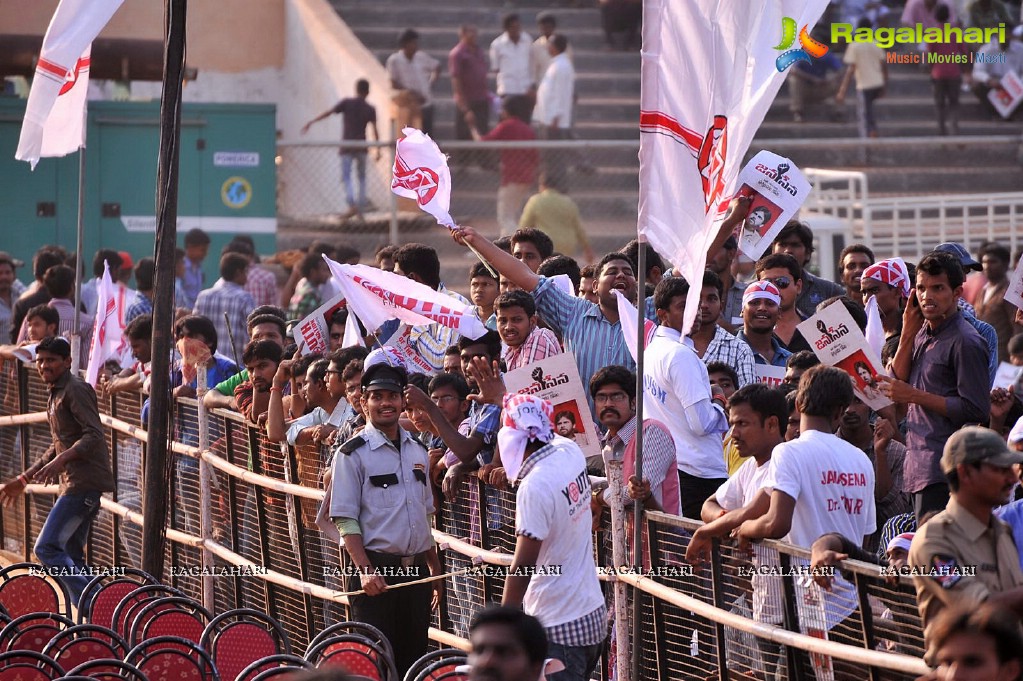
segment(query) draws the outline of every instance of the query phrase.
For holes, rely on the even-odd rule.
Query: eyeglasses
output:
[[[460,399],[456,396],[450,395],[446,395],[438,397],[431,398],[431,400],[434,404],[439,405],[443,404],[450,401]]]
[[[792,280],[789,277],[783,276],[780,277],[772,278],[765,280],[771,282],[780,290],[785,290],[792,284]]]
[[[627,400],[629,396],[624,392],[609,393],[611,394],[603,393],[599,393],[594,396],[594,402],[597,404],[620,402]]]

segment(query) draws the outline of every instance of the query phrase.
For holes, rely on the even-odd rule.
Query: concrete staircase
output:
[[[1021,123],[988,119],[971,93],[961,93],[960,139],[937,146],[923,138],[938,135],[929,74],[917,65],[890,65],[888,96],[876,103],[881,137],[921,138],[921,144],[864,147],[834,142],[857,139],[854,103],[846,103],[843,121],[832,121],[822,112],[809,112],[804,123],[792,122],[787,89],[784,84],[762,125],[749,154],[765,147],[794,159],[797,165],[866,171],[871,195],[1023,191],[1023,167],[1018,159],[1018,141],[981,140],[990,136],[1021,135]],[[335,9],[363,43],[382,63],[396,48],[397,36],[404,28],[413,27],[421,34],[420,47],[443,63],[441,78],[436,85],[435,138],[442,142],[454,139],[454,108],[446,65],[448,51],[456,44],[458,25],[472,22],[480,28],[480,44],[485,50],[499,33],[502,16],[512,10],[520,15],[525,30],[535,37],[535,15],[548,8],[557,16],[559,30],[570,38],[577,72],[577,138],[584,140],[636,140],[640,85],[640,53],[607,50],[596,6],[581,8],[551,7],[540,0],[432,0],[331,0]],[[571,194],[580,205],[596,249],[617,247],[634,234],[638,183],[637,146],[587,151],[585,157],[596,172],[571,177]],[[474,170],[455,174],[452,206],[456,218],[482,226],[493,220],[497,172]],[[450,241],[442,231],[424,225],[422,231],[402,232],[402,240],[422,240],[451,252]],[[366,233],[350,235],[366,253],[386,238],[386,226],[369,224]],[[452,253],[450,267],[462,268],[461,256]]]

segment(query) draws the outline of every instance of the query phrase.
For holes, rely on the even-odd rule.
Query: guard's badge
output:
[[[954,557],[936,554],[932,558],[931,575],[943,589],[949,589],[959,582],[963,575],[960,567]]]

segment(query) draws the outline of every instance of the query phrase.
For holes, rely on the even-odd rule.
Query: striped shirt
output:
[[[249,340],[247,324],[247,316],[256,306],[253,297],[238,284],[219,278],[212,288],[201,291],[196,300],[193,314],[204,316],[211,320],[218,334],[218,346],[225,355],[232,358],[230,342],[233,338],[233,357],[241,358],[245,346]],[[230,328],[225,320],[225,312],[229,320]]]
[[[124,315],[124,319],[126,325],[136,318],[144,314],[153,314],[153,306],[151,300],[140,292],[136,297],[134,302],[130,305]]]
[[[253,296],[257,306],[268,305],[279,305],[279,295],[276,276],[268,270],[258,265],[251,265],[248,272],[247,279],[244,289]]]
[[[722,362],[732,367],[737,373],[739,384],[736,389],[757,381],[755,369],[755,361],[753,353],[748,343],[738,338],[720,326],[716,326],[715,333],[702,358],[705,364],[713,362]]]
[[[504,347],[503,356],[508,372],[531,364],[562,352],[562,348],[553,332],[548,329],[536,326],[521,345],[514,347]]]
[[[631,370],[635,371],[635,363],[628,351],[619,321],[612,323],[601,313],[599,306],[582,298],[573,297],[560,289],[548,277],[540,277],[540,282],[532,293],[536,302],[537,311],[554,332],[564,338],[564,350],[574,354],[583,386],[588,386],[591,377],[602,367],[613,365],[622,365]],[[587,398],[591,411],[595,415],[592,399],[587,392]]]

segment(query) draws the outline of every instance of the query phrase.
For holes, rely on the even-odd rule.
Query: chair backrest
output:
[[[0,603],[12,619],[22,615],[39,612],[50,612],[68,615],[70,611],[70,600],[62,584],[57,580],[47,580],[44,576],[46,567],[30,563],[18,563],[0,570]]]
[[[377,644],[361,636],[353,634],[341,634],[320,641],[304,658],[317,667],[329,666],[343,668],[346,672],[378,681],[385,681],[392,678],[397,678],[393,659]]]
[[[394,657],[393,649],[389,640],[380,630],[367,623],[351,621],[334,623],[316,635],[306,648],[307,654],[322,641],[333,636],[349,634],[362,636],[377,644],[393,659]]]
[[[212,619],[202,634],[199,643],[200,647],[209,652],[224,679],[234,679],[254,661],[272,656],[290,653],[290,645],[283,630],[274,618],[264,613],[249,609],[241,609],[225,612]]]
[[[132,570],[132,575],[138,578],[121,577],[113,578],[102,576],[97,577],[90,582],[83,592],[79,602],[78,619],[79,623],[92,623],[111,628],[114,610],[124,597],[133,591],[143,586],[158,584],[157,581],[146,573]]]
[[[299,669],[311,669],[314,665],[300,657],[289,654],[276,654],[255,660],[245,667],[234,677],[229,677],[226,671],[218,668],[225,679],[232,678],[236,681],[255,681],[259,679],[270,678],[281,673],[293,673]]]
[[[100,679],[104,681],[121,681],[125,679],[132,681],[150,681],[136,666],[117,659],[99,659],[83,663],[72,669],[68,673],[68,677],[78,676],[95,680]]]
[[[406,673],[403,681],[414,681],[419,678],[425,672],[439,662],[441,662],[455,666],[461,665],[466,663],[467,657],[465,651],[453,648],[445,648],[428,652],[413,663]]]
[[[78,623],[90,622],[110,627],[110,619],[114,614],[114,609],[123,597],[133,590],[148,584],[160,584],[158,580],[148,573],[132,568],[123,568],[123,576],[113,577],[101,575],[90,582],[82,591],[82,596],[78,600]],[[117,594],[110,594],[99,601],[100,611],[96,610],[96,597],[108,590],[113,588]]]
[[[64,669],[51,658],[34,651],[9,651],[0,653],[0,681],[49,681],[64,675]]]
[[[60,632],[51,639],[42,652],[56,660],[66,670],[96,659],[123,659],[129,648],[123,638],[108,628],[91,624],[79,624]]]
[[[109,627],[127,639],[129,629],[139,606],[152,599],[168,596],[185,596],[182,592],[172,587],[160,584],[155,585],[145,585],[132,590],[120,600],[114,609]],[[130,610],[135,610],[134,614],[130,614]]]
[[[177,636],[198,644],[205,628],[212,618],[208,611],[193,600],[183,597],[170,596],[149,601],[139,609],[130,625],[127,640],[130,645],[134,645],[144,639],[160,636]]]
[[[55,613],[40,612],[23,615],[8,623],[0,632],[0,651],[17,650],[29,650],[40,653],[46,645],[55,635],[74,624],[72,620],[62,615]]]
[[[183,638],[170,636],[161,636],[140,642],[126,656],[124,661],[137,667],[146,676],[152,679],[193,679],[207,681],[219,681],[220,676],[210,656],[193,642]]]
[[[468,681],[469,676],[467,672],[459,670],[467,663],[467,659],[464,655],[460,657],[453,657],[445,659],[437,659],[424,669],[415,677],[417,681]]]

